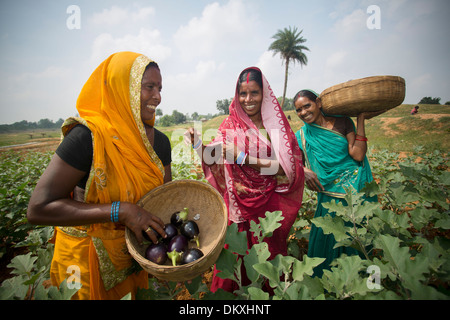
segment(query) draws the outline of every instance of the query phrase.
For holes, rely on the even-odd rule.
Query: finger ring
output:
[[[146,233],[152,231],[152,228],[149,226],[145,231]]]

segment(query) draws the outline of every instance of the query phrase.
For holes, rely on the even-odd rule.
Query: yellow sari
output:
[[[97,68],[83,87],[77,102],[77,107],[80,117],[67,119],[62,128],[63,135],[67,134],[76,124],[82,124],[88,127],[92,133],[93,149],[93,160],[85,191],[84,202],[98,204],[122,201],[135,203],[151,189],[163,184],[164,168],[148,140],[140,114],[140,98],[142,77],[146,67],[152,61],[145,56],[130,52],[121,52],[112,55]],[[133,299],[138,287],[148,288],[148,276],[146,272],[133,273],[133,259],[127,251],[124,234],[124,225],[110,222],[85,226],[55,228],[55,249],[51,269],[52,284],[59,286],[65,278],[71,280],[79,275],[79,281],[82,287],[73,298],[77,299],[119,299],[131,292]],[[73,269],[79,271],[72,274]]]

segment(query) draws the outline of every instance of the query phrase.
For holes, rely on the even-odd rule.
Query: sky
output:
[[[127,0],[123,1],[105,0],[0,0],[0,124],[9,124],[24,120],[34,122],[46,118],[54,121],[76,115],[76,101],[82,87],[96,67],[112,53],[120,51],[135,51],[146,55],[159,64],[163,80],[162,101],[159,107],[166,115],[175,110],[184,113],[217,114],[216,101],[233,97],[238,76],[243,69],[252,66],[260,67],[277,96],[283,96],[284,66],[280,57],[267,50],[278,30],[296,26],[306,40],[308,65],[291,64],[286,97],[291,98],[301,89],[308,88],[320,92],[331,86],[353,79],[379,75],[402,76],[406,82],[406,95],[404,103],[416,104],[423,96],[440,97],[442,104],[450,100],[450,36],[450,0],[280,0],[276,1],[260,0]]]

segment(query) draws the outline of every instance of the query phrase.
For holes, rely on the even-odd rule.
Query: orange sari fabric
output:
[[[99,204],[123,201],[135,203],[150,190],[162,184],[164,172],[163,166],[149,142],[140,115],[140,97],[142,77],[146,67],[152,60],[140,54],[129,52],[122,52],[111,55],[93,73],[82,89],[77,102],[77,107],[80,117],[67,119],[62,129],[64,136],[75,125],[80,123],[88,127],[92,133],[93,147],[93,159],[88,181],[86,185],[84,202],[88,203]],[[86,226],[56,228],[55,251],[51,269],[51,277],[54,284],[59,286],[62,281],[70,276],[67,271],[70,266],[77,266],[80,271],[81,288],[74,297],[80,299],[119,299],[131,292],[134,298],[137,287],[148,288],[148,275],[144,271],[132,274],[133,260],[127,251],[125,240],[125,226],[112,222]]]

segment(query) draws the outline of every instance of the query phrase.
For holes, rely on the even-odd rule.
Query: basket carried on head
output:
[[[155,264],[145,258],[145,251],[148,245],[139,245],[133,232],[127,228],[125,234],[127,246],[130,253],[143,269],[159,279],[180,282],[192,279],[207,271],[217,260],[224,245],[227,225],[227,210],[223,199],[219,192],[208,184],[194,180],[178,180],[167,183],[152,190],[137,203],[150,213],[162,219],[164,223],[170,223],[170,218],[173,213],[188,208],[189,212],[188,219],[192,220],[198,213],[199,219],[195,221],[199,227],[200,250],[203,252],[204,256],[194,262],[177,266]]]
[[[402,103],[405,97],[405,80],[397,76],[374,76],[350,81],[336,85],[324,90],[320,95],[322,105],[322,109],[325,114],[334,115],[356,116],[362,112],[366,112],[388,110],[398,106]]]

